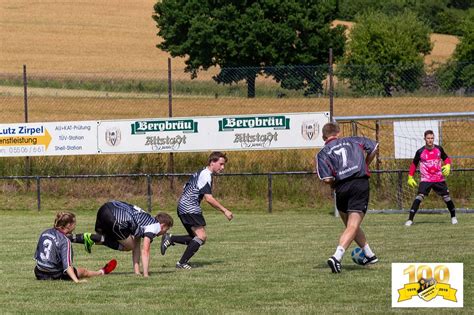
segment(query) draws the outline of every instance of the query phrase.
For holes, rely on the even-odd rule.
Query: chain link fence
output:
[[[474,111],[474,91],[468,73],[474,64],[451,64],[443,67],[403,67],[392,65],[356,66],[351,67],[322,65],[261,68],[236,68],[216,69],[200,72],[195,80],[190,78],[190,74],[171,67],[157,72],[85,73],[40,73],[22,69],[15,73],[0,73],[0,119],[6,123],[148,118],[330,111],[334,117],[353,116],[444,113]],[[95,156],[34,157],[30,159],[28,169],[24,158],[5,158],[0,160],[0,176],[25,175],[123,174],[188,173],[200,168],[206,160],[206,153],[179,153],[170,158],[170,154],[147,154]],[[387,172],[374,177],[374,183],[383,193],[373,199],[372,208],[400,208],[400,200],[396,197],[387,202],[390,189],[380,189],[380,178],[385,177],[383,181],[387,187],[398,180],[399,173],[389,173],[395,170],[408,170],[408,160],[397,160],[393,156],[393,121],[379,121],[379,127],[375,122],[362,120],[343,123],[345,135],[354,134],[353,125],[357,126],[357,134],[381,138],[381,155],[374,170]],[[267,151],[232,152],[226,171],[230,173],[255,173],[295,171],[313,172],[315,150]],[[275,177],[274,206],[287,201],[312,206],[322,201],[331,208],[331,194],[317,182],[316,176],[302,176],[292,175]],[[469,135],[473,122],[469,121],[443,121],[443,134],[446,151],[455,157],[454,166],[464,169],[473,168],[473,141]],[[237,178],[227,177],[221,180],[220,189],[222,193],[235,192],[235,198],[267,198],[267,177],[242,176]],[[161,198],[175,199],[178,182],[170,184],[167,178],[156,183]],[[12,181],[2,187],[4,193],[28,188],[22,183]],[[472,172],[467,170],[458,185],[472,188]],[[472,189],[463,196],[462,207],[473,208]],[[127,190],[129,182],[116,190]],[[411,193],[404,193],[404,198],[409,201]],[[402,201],[402,207],[406,209],[408,201]],[[307,197],[302,197],[303,191],[309,193]],[[464,148],[462,153],[458,153],[458,147]]]

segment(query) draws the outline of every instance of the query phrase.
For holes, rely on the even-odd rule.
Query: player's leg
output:
[[[180,260],[177,262],[176,267],[180,269],[191,269],[188,263],[189,261],[195,254],[199,249],[205,242],[207,238],[205,226],[193,226],[192,229],[194,233],[195,237],[189,242]]]
[[[433,189],[438,195],[442,197],[447,206],[448,209],[450,213],[451,219],[452,224],[457,224],[458,222],[455,211],[455,206],[450,196],[448,188],[446,182],[439,182],[441,183],[436,183],[433,187]]]
[[[75,270],[77,270],[76,276],[77,274],[78,279],[94,277],[95,276],[99,276],[111,273],[116,267],[118,262],[114,259],[112,259],[102,268],[96,271],[92,271],[85,268],[79,267]]]
[[[432,187],[432,183],[426,182],[420,182],[418,190],[418,193],[413,202],[410,209],[409,216],[409,217],[405,224],[406,226],[410,226],[413,224],[414,218],[418,210],[420,205],[424,199],[429,193]]]
[[[194,238],[194,233],[192,230],[192,222],[189,222],[188,215],[178,215],[183,225],[188,233],[187,235],[176,235],[165,233],[162,237],[160,248],[162,256],[166,254],[165,253],[168,247],[173,246],[176,244],[179,244],[188,245],[190,241]]]
[[[104,236],[99,234],[91,233],[80,233],[76,234],[68,234],[67,236],[70,240],[71,242],[76,243],[84,244],[85,249],[88,253],[92,253],[91,252],[92,245],[97,244],[101,244],[104,240]]]

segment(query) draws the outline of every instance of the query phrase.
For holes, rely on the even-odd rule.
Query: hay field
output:
[[[0,41],[2,46],[0,53],[0,73],[19,74],[22,70],[22,66],[26,64],[30,73],[45,75],[66,76],[77,74],[95,76],[115,75],[120,74],[124,77],[141,78],[165,78],[166,74],[168,54],[155,47],[159,40],[155,23],[151,18],[156,0],[143,0],[125,1],[115,0],[99,1],[89,0],[75,1],[69,0],[51,1],[0,0],[1,21]],[[432,55],[427,57],[427,61],[435,60],[444,61],[450,56],[457,42],[456,38],[452,36],[434,34],[432,38],[435,46]],[[173,58],[173,69],[184,69],[183,58]],[[202,73],[199,79],[210,79],[210,73]]]
[[[122,119],[153,117],[168,117],[168,98],[135,98],[59,97],[51,96],[49,97],[29,97],[29,122],[35,122],[81,120]],[[174,98],[173,103],[173,117],[225,115],[267,113],[302,112],[329,111],[329,100],[325,98],[257,98],[253,99],[237,98]],[[405,97],[401,98],[335,98],[334,103],[334,116],[363,115],[402,114],[409,114],[439,112],[465,112],[474,110],[474,98],[446,97],[423,98],[419,97]],[[24,106],[22,96],[8,96],[8,102],[3,101],[0,95],[0,104],[8,104],[8,108],[3,109],[0,115],[1,119],[12,123],[24,121]]]

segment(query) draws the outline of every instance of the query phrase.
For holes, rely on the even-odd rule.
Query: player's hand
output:
[[[226,210],[225,209],[224,214],[229,221],[231,221],[233,218],[233,214],[230,210]]]
[[[449,176],[450,174],[451,165],[450,164],[446,164],[442,166],[442,174],[445,176]]]
[[[414,180],[413,176],[408,176],[408,180],[407,182],[410,187],[413,188],[417,186],[417,182]]]

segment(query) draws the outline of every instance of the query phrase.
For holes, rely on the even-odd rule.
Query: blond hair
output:
[[[56,217],[54,223],[54,228],[58,229],[59,228],[63,228],[67,226],[69,224],[75,223],[76,222],[76,218],[74,213],[70,212],[58,212],[56,215]]]

